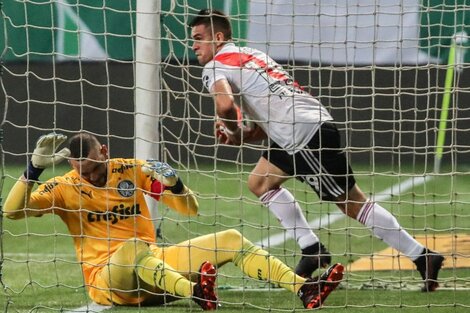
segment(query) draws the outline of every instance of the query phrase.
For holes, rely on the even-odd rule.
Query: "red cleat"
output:
[[[199,271],[198,282],[194,285],[193,292],[193,300],[204,310],[217,310],[217,296],[215,292],[216,270],[214,266],[210,262],[206,261],[201,266]]]
[[[305,308],[309,309],[313,309],[321,307],[328,296],[339,284],[343,278],[344,266],[338,263],[328,268],[320,277],[316,278],[311,278],[306,281],[299,291],[299,296],[303,302]]]

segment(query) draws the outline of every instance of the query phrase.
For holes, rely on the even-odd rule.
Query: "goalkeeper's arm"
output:
[[[44,213],[37,210],[25,210],[29,205],[30,198],[33,186],[45,168],[50,167],[59,163],[65,159],[70,153],[69,149],[65,148],[57,152],[56,151],[59,146],[68,138],[61,134],[52,133],[40,137],[37,142],[29,165],[25,172],[18,180],[10,191],[5,202],[3,210],[3,215],[12,219],[20,219],[26,216],[39,216]]]
[[[165,190],[161,196],[161,201],[167,206],[173,209],[181,214],[186,215],[193,216],[197,214],[199,206],[196,198],[192,190],[185,186],[180,194],[175,194],[168,190]]]
[[[13,219],[19,219],[23,218],[27,216],[38,216],[42,214],[36,210],[24,210],[28,205],[31,193],[34,183],[27,180],[23,174],[14,185],[10,191],[5,202],[3,209],[3,215],[8,218]]]
[[[142,171],[146,174],[159,181],[165,188],[164,192],[159,195],[159,200],[169,207],[182,214],[187,215],[196,215],[199,207],[197,199],[191,189],[184,185],[182,181],[178,176],[175,170],[169,165],[165,163],[152,160],[148,160],[147,163],[142,166]],[[156,192],[153,189],[152,192]]]

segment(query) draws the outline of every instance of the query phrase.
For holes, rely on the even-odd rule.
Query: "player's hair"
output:
[[[230,21],[228,17],[222,12],[217,10],[211,9],[204,9],[199,11],[197,15],[190,21],[189,26],[192,27],[199,25],[204,25],[211,28],[214,32],[222,32],[224,35],[226,40],[232,40],[232,30]]]
[[[87,158],[92,148],[100,145],[99,140],[93,135],[86,133],[80,133],[71,137],[69,141],[69,148],[71,152],[71,157],[73,158],[82,159]]]

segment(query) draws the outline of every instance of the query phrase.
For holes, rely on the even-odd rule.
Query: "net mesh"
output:
[[[470,284],[469,215],[467,208],[470,202],[469,181],[469,77],[466,33],[469,16],[466,1],[329,1],[205,1],[172,0],[161,2],[161,37],[154,40],[160,44],[162,60],[158,65],[162,81],[155,91],[160,95],[158,121],[149,131],[158,131],[159,158],[174,166],[185,183],[195,191],[200,204],[198,217],[184,217],[160,204],[154,220],[162,247],[202,235],[233,228],[292,267],[300,260],[300,251],[294,240],[288,237],[280,224],[248,189],[247,180],[260,156],[270,145],[266,141],[235,148],[219,144],[214,136],[214,103],[200,81],[202,69],[195,59],[188,22],[200,9],[208,7],[222,10],[231,16],[235,43],[264,50],[283,66],[308,92],[317,97],[333,115],[359,185],[367,195],[387,208],[410,234],[430,248],[441,251],[447,259],[440,276],[441,291],[430,297],[416,292],[421,286],[421,277],[411,262],[376,238],[361,224],[344,216],[334,204],[321,201],[309,186],[291,178],[285,185],[295,196],[312,228],[332,253],[333,260],[347,265],[345,279],[324,306],[331,309],[373,313],[379,307],[385,312],[414,308],[426,310],[437,307],[454,312],[465,312],[470,305],[466,292]],[[2,1],[2,38],[1,123],[4,134],[1,143],[2,165],[1,189],[3,201],[28,164],[38,137],[50,131],[72,135],[82,130],[94,134],[109,147],[112,157],[134,157],[136,116],[134,99],[136,68],[136,1],[14,1]],[[101,311],[101,306],[90,306],[85,283],[73,247],[73,238],[59,218],[48,213],[40,218],[1,219],[1,279],[4,296],[0,301],[6,312],[35,311]],[[273,286],[247,277],[232,264],[220,269],[218,279],[220,299],[228,310],[249,309],[291,311],[302,307],[297,297]],[[60,165],[46,171],[41,180],[65,173],[70,168]],[[444,143],[436,143],[439,132],[445,135]],[[451,64],[448,58],[453,52],[456,57]],[[128,311],[152,309],[141,306]],[[452,80],[445,79],[451,68]],[[435,154],[441,147],[442,156]],[[449,96],[446,110],[445,95]]]

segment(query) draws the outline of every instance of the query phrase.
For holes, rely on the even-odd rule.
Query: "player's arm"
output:
[[[244,142],[255,142],[267,138],[265,133],[262,128],[255,124],[250,127],[246,127],[241,124],[237,105],[235,102],[232,89],[230,85],[226,79],[219,79],[214,84],[212,88],[212,93],[216,107],[216,111],[218,118],[215,125],[216,135],[220,143],[239,145],[243,139]]]
[[[42,208],[40,203],[30,203],[31,193],[34,185],[39,179],[39,177],[45,168],[58,164],[71,154],[67,148],[64,148],[58,152],[55,152],[60,145],[68,138],[63,135],[54,133],[42,136],[38,140],[32,156],[30,164],[24,173],[14,185],[8,194],[3,209],[3,215],[8,218],[13,219],[20,219],[29,216],[41,216],[45,211],[37,210]]]
[[[148,160],[142,167],[142,172],[150,176],[165,186],[165,190],[159,196],[159,200],[169,207],[182,214],[187,215],[196,215],[198,211],[199,205],[197,200],[192,190],[187,187],[178,176],[175,170],[171,166],[166,163],[153,160]]]
[[[268,137],[264,130],[256,124],[255,123],[253,127],[244,128],[244,134],[243,132],[244,140],[247,142],[253,142],[260,141],[267,138]]]
[[[217,116],[221,119],[224,124],[226,133],[231,134],[240,133],[241,129],[238,123],[238,115],[236,103],[235,103],[232,89],[230,85],[226,79],[218,79],[214,84],[212,88],[212,93],[216,107]]]
[[[13,219],[19,219],[23,218],[27,216],[39,216],[40,212],[36,210],[24,210],[28,206],[31,193],[34,183],[29,181],[22,175],[14,185],[7,196],[3,209],[3,215],[8,218]]]

